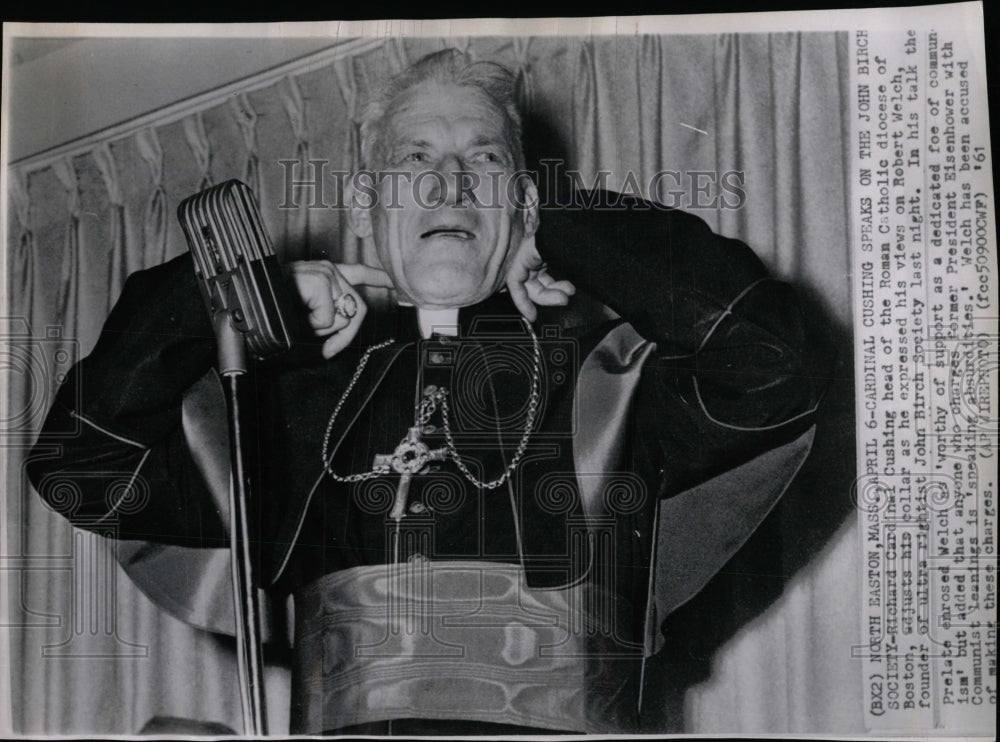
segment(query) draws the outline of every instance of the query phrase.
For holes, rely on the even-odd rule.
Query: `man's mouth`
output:
[[[428,230],[420,235],[420,239],[428,239],[434,237],[442,237],[466,241],[475,239],[475,234],[467,229],[455,226],[442,226]]]

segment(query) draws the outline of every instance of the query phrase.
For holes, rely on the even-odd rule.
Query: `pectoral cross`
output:
[[[444,460],[448,454],[445,448],[432,450],[420,440],[423,430],[422,424],[410,428],[392,454],[375,454],[373,468],[382,469],[389,467],[400,475],[398,486],[390,516],[398,525],[405,513],[410,483],[413,475],[424,473],[428,462]]]

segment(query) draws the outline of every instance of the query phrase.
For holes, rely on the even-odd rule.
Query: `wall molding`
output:
[[[385,38],[352,38],[323,49],[197,94],[154,109],[142,114],[8,163],[8,168],[17,169],[25,175],[45,169],[61,158],[84,155],[102,142],[111,142],[125,138],[146,127],[164,125],[218,105],[236,94],[249,92],[270,86],[285,76],[302,74],[325,66],[339,59],[366,52],[387,43]]]

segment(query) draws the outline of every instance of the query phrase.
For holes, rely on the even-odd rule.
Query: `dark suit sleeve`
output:
[[[212,367],[215,357],[215,339],[194,275],[190,254],[185,254],[160,266],[130,275],[92,353],[73,368],[55,399],[28,466],[28,475],[45,502],[80,527],[106,529],[113,523],[119,537],[177,543],[187,546],[224,546],[225,538],[222,520],[190,454],[180,422],[183,393]]]
[[[792,287],[771,277],[761,261],[743,242],[714,234],[699,217],[632,198],[604,192],[577,195],[574,203],[543,210],[536,244],[541,256],[556,270],[618,313],[646,338],[656,343],[656,353],[646,364],[637,403],[642,416],[637,445],[646,446],[650,436],[660,444],[655,456],[674,488],[690,485],[722,467],[736,464],[809,426],[827,383],[833,353],[823,331],[813,326]]]

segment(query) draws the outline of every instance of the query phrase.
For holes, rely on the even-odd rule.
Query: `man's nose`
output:
[[[430,195],[434,202],[444,206],[463,205],[471,204],[473,195],[472,173],[466,169],[466,165],[462,157],[456,154],[448,154],[441,158],[435,169],[441,177],[432,178],[433,191]]]

